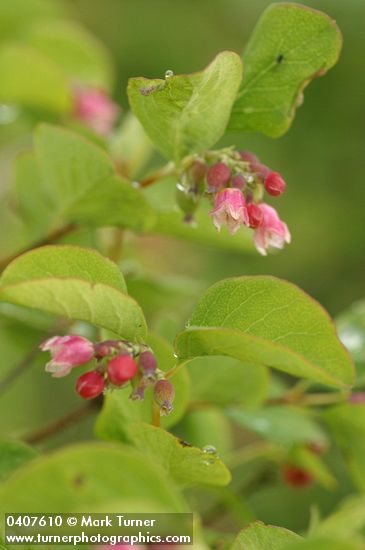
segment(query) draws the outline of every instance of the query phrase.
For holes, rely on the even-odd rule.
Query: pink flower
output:
[[[45,371],[53,373],[53,377],[62,377],[68,375],[72,368],[86,363],[92,359],[94,355],[94,347],[92,343],[84,337],[73,335],[66,336],[55,336],[47,340],[40,345],[40,349],[43,351],[50,351],[52,358],[46,365]]]
[[[214,209],[209,213],[213,218],[213,222],[216,228],[220,231],[222,225],[226,224],[231,234],[233,234],[239,229],[242,224],[249,225],[249,218],[244,197],[239,189],[235,188],[226,188],[216,194],[215,198]]]
[[[285,243],[290,243],[291,239],[291,236],[287,226],[279,217],[275,209],[264,203],[262,203],[257,206],[262,210],[263,218],[261,225],[255,230],[254,239],[254,243],[258,251],[263,255],[267,255],[267,249],[270,247],[281,249],[284,247]]]
[[[119,113],[119,108],[108,96],[104,91],[98,89],[88,88],[79,88],[76,89],[74,98],[75,102],[74,108],[76,117],[83,122],[92,130],[96,133],[102,135],[108,135],[112,130]]]

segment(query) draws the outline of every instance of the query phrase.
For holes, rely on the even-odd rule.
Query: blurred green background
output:
[[[174,254],[175,248],[166,247],[171,269],[189,275],[194,267],[210,281],[231,275],[269,273],[291,280],[317,298],[334,314],[364,295],[365,248],[364,229],[365,186],[362,181],[365,174],[365,56],[365,34],[362,27],[365,16],[365,2],[361,0],[308,0],[307,5],[326,12],[336,20],[344,35],[344,48],[338,64],[323,78],[315,80],[306,91],[304,104],[298,111],[292,129],[282,138],[275,140],[258,135],[228,135],[223,143],[253,150],[269,165],[283,174],[288,184],[288,192],[276,202],[281,215],[291,229],[293,242],[286,250],[268,258],[240,255],[198,247],[183,247],[180,255]],[[131,76],[162,77],[168,68],[177,73],[202,69],[222,48],[241,52],[259,15],[271,2],[267,0],[112,0],[70,0],[69,5],[75,16],[103,41],[113,54],[117,71],[116,98],[123,106],[127,105],[125,90],[127,79]]]

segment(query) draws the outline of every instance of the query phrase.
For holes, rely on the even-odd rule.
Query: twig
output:
[[[74,231],[77,227],[75,223],[70,223],[70,224],[55,230],[47,235],[45,238],[40,240],[30,247],[5,258],[0,261],[0,271],[6,268],[9,263],[16,259],[17,257],[26,252],[35,248],[49,244]]]
[[[26,443],[31,444],[37,444],[57,434],[65,429],[69,426],[78,421],[92,412],[99,406],[99,402],[95,400],[91,400],[77,409],[69,413],[63,417],[57,420],[52,422],[29,435],[23,438]]]
[[[173,174],[173,173],[175,169],[175,165],[173,163],[169,163],[165,165],[165,166],[154,172],[145,178],[139,181],[139,186],[140,188],[144,188],[151,185],[157,181],[169,175]]]

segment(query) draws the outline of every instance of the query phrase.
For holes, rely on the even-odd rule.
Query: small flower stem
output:
[[[160,427],[160,420],[161,418],[160,413],[160,409],[159,405],[155,402],[153,400],[152,405],[152,425],[156,427]]]
[[[144,188],[149,186],[153,184],[159,180],[169,175],[172,175],[175,171],[175,164],[170,162],[163,167],[152,173],[145,178],[139,181],[139,186],[140,188]]]
[[[42,239],[37,242],[32,246],[17,253],[0,260],[0,271],[6,268],[8,264],[14,260],[19,256],[28,251],[45,245],[50,244],[64,236],[69,234],[77,228],[76,224],[71,223],[67,225],[57,229],[50,233],[43,239]]]

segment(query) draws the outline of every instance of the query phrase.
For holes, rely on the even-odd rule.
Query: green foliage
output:
[[[14,194],[16,203],[16,211],[11,210],[6,204],[5,217],[2,222],[6,228],[7,238],[0,254],[6,256],[36,243],[46,235],[56,232],[71,223],[81,223],[92,227],[99,226],[117,226],[140,231],[148,229],[154,223],[154,212],[141,192],[133,187],[130,182],[116,175],[115,168],[111,160],[102,149],[73,132],[52,125],[40,125],[35,134],[35,152],[20,156],[16,163],[16,177]],[[7,249],[10,240],[11,250]]]
[[[293,3],[280,3],[269,6],[260,19],[246,48],[243,56],[244,70],[244,78],[232,111],[229,129],[237,131],[258,131],[272,137],[278,137],[288,130],[295,114],[295,108],[301,104],[303,91],[313,78],[323,74],[335,64],[338,58],[342,43],[341,33],[334,21],[321,12]]]
[[[12,473],[19,468],[25,465],[29,461],[36,457],[37,455],[36,451],[21,442],[15,441],[0,440],[0,481],[4,480]]]
[[[60,69],[41,53],[29,47],[20,45],[3,46],[0,52],[0,101],[4,103],[13,103],[34,108],[40,108],[61,114],[71,110],[71,98],[67,79]],[[45,80],[48,86],[44,85]]]
[[[204,71],[188,75],[170,76],[164,80],[160,79],[133,78],[129,80],[128,91],[129,102],[133,111],[158,149],[168,158],[179,162],[185,155],[202,151],[214,145],[223,134],[229,119],[231,110],[242,76],[242,65],[238,55],[232,52],[221,52]]]
[[[320,446],[325,446],[327,442],[326,435],[308,413],[298,408],[286,406],[271,406],[261,410],[249,411],[236,408],[228,409],[227,413],[234,421],[252,431],[265,438],[283,445],[290,446],[296,443],[314,443]]]
[[[365,492],[365,466],[364,462],[365,448],[365,406],[361,404],[344,404],[330,409],[325,413],[324,417],[328,424],[332,434],[343,453],[347,461],[349,470],[352,476],[354,482],[361,492]]]
[[[270,547],[270,550],[284,550],[292,540],[300,539],[300,537],[294,533],[286,529],[269,525],[265,525],[260,522],[255,522],[239,533],[239,534],[233,545],[231,546],[231,550],[266,550]]]
[[[181,512],[186,509],[182,499],[176,492],[173,485],[166,478],[158,465],[154,464],[141,453],[133,448],[99,443],[88,443],[81,445],[69,447],[48,456],[44,456],[31,462],[20,470],[0,487],[0,506],[1,514],[9,510],[21,512],[25,510],[32,512],[70,512],[86,509],[90,512],[97,512],[101,509],[118,512],[122,509],[126,512],[139,512],[142,507],[145,512]],[[36,492],[37,498],[33,499]]]
[[[189,373],[192,381],[192,400],[199,402],[207,402],[216,404],[222,406],[226,405],[241,404],[246,408],[257,408],[264,400],[267,397],[269,388],[269,375],[268,370],[264,367],[257,365],[244,364],[236,360],[229,357],[218,357],[211,356],[207,357],[199,357],[190,362],[188,366]]]
[[[62,21],[40,21],[30,26],[25,38],[26,43],[49,59],[67,75],[71,82],[109,89],[112,81],[112,69],[109,55],[104,46],[92,35],[85,29],[74,22]]]
[[[171,434],[159,428],[147,424],[139,423],[132,426],[131,431],[131,436],[135,445],[149,457],[151,461],[161,463],[165,472],[169,474],[178,484],[206,484],[219,486],[228,484],[231,478],[229,471],[220,459],[213,453],[192,446],[188,446]]]
[[[118,275],[112,263],[93,251],[81,250],[77,247],[48,247],[30,252],[16,260],[8,267],[0,281],[0,300],[37,309],[72,319],[83,320],[95,325],[112,331],[120,336],[131,339],[142,339],[146,333],[146,326],[142,311],[133,299],[126,295],[124,282],[122,275]],[[63,259],[67,259],[66,265]]]
[[[275,278],[263,277],[243,277],[222,281],[212,286],[201,299],[190,320],[187,329],[177,337],[176,347],[181,363],[196,356],[211,355],[228,355],[249,363],[269,366],[299,376],[337,387],[345,387],[351,385],[353,378],[353,366],[350,358],[337,338],[333,324],[321,306],[295,286]]]

